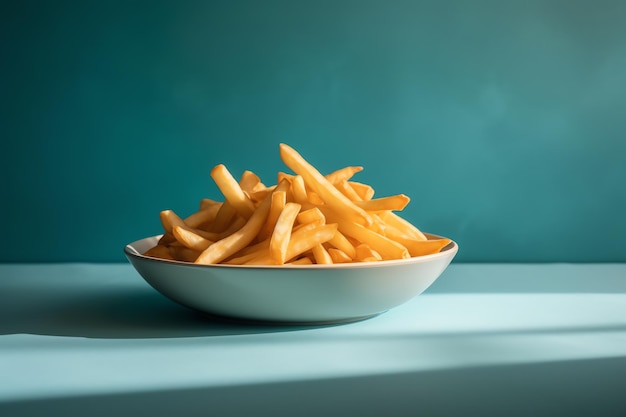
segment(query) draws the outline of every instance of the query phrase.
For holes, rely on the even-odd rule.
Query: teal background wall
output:
[[[3,1],[0,6],[0,100],[2,262],[61,261],[123,261],[122,248],[128,242],[160,232],[158,212],[169,207],[183,215],[193,211],[202,197],[220,198],[208,174],[216,163],[225,163],[235,175],[252,168],[269,184],[283,167],[278,155],[278,142],[288,142],[324,172],[353,163],[366,168],[357,178],[374,186],[380,195],[404,193],[413,198],[403,215],[424,230],[453,237],[461,246],[457,262],[587,262],[626,261],[626,28],[626,1],[169,1]]]

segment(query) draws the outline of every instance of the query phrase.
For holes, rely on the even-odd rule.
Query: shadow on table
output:
[[[194,337],[282,332],[312,329],[323,325],[272,324],[210,316],[179,306],[146,286],[103,291],[72,291],[62,295],[32,288],[22,294],[11,293],[7,300],[0,304],[0,334],[28,334],[100,338],[161,338]]]
[[[176,416],[202,416],[213,415],[222,417],[251,415],[258,416],[358,416],[362,417],[399,416],[465,416],[551,417],[568,416],[623,417],[626,413],[626,399],[623,395],[623,388],[626,384],[626,357],[509,365],[494,365],[437,370],[400,372],[391,374],[350,377],[324,377],[317,379],[234,385],[217,387],[211,386],[182,389],[169,389],[146,392],[108,394],[0,403],[0,414],[15,417],[42,415],[65,416],[78,415],[88,409],[91,417],[118,415],[149,415],[153,417]]]

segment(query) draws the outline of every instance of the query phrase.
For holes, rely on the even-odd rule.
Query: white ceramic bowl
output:
[[[212,315],[251,320],[288,323],[326,323],[359,320],[379,314],[404,303],[426,290],[445,270],[458,251],[458,245],[453,241],[439,253],[403,260],[330,265],[264,266],[202,265],[157,259],[140,255],[156,244],[160,236],[154,236],[136,241],[127,245],[124,251],[130,262],[144,279],[160,293],[184,306]],[[428,235],[435,238],[440,236]]]

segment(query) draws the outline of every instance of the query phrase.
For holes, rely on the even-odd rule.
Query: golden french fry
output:
[[[157,245],[153,247],[146,251],[143,255],[146,256],[160,258],[162,259],[175,260],[169,249],[165,246],[160,244],[157,244]]]
[[[220,205],[220,207],[222,203],[208,198],[202,198],[200,202],[199,210],[204,210],[209,208],[212,206],[216,205]]]
[[[169,248],[173,255],[176,260],[186,262],[194,262],[197,258],[200,252],[186,247],[181,245],[180,246],[172,245]]]
[[[339,227],[339,231],[344,234],[353,238],[357,241],[363,243],[367,243],[370,247],[381,255],[384,260],[403,259],[411,257],[406,247],[382,235],[359,224],[347,220],[332,210],[325,208],[321,211],[325,214],[327,221],[337,223]]]
[[[414,241],[407,247],[411,256],[421,256],[433,254],[439,252],[451,242],[451,240],[447,238],[440,239],[431,239],[423,241]]]
[[[288,261],[310,250],[315,246],[326,242],[331,239],[337,230],[337,224],[326,224],[320,226],[308,225],[292,233],[287,250],[285,258]],[[269,254],[263,255],[245,263],[251,265],[258,264],[277,264]]]
[[[363,201],[355,201],[356,205],[367,211],[374,211],[393,210],[400,211],[404,209],[410,201],[409,197],[403,194],[398,195],[390,196],[374,199]]]
[[[219,164],[211,170],[211,176],[214,180],[216,184],[225,197],[227,202],[231,204],[238,214],[246,219],[250,217],[256,208],[253,203],[243,190],[239,184],[228,170],[223,164]]]
[[[233,206],[226,200],[221,206],[218,211],[215,218],[210,227],[210,231],[217,233],[223,232],[225,230],[230,226],[237,216],[237,212]]]
[[[296,217],[300,211],[301,205],[296,203],[287,203],[278,218],[273,231],[270,242],[269,251],[270,255],[275,263],[280,265],[286,262],[287,249],[290,241],[291,233]]]
[[[291,190],[293,194],[294,201],[300,204],[304,204],[308,203],[308,198],[303,177],[299,175],[293,177],[291,184]]]
[[[333,237],[337,230],[337,224],[325,224],[312,229],[302,229],[293,233],[291,237],[286,256],[287,261],[301,254],[310,250],[317,245],[327,242]]]
[[[239,182],[239,185],[244,192],[249,195],[257,189],[266,187],[262,183],[260,177],[253,172],[248,170],[245,170],[242,175]]]
[[[269,214],[265,224],[260,232],[258,236],[259,240],[264,240],[270,236],[275,226],[276,222],[286,203],[286,191],[279,190],[281,191],[274,191],[271,196],[271,205]],[[285,188],[288,187],[288,182],[281,181]]]
[[[369,229],[375,232],[384,236],[386,236],[386,231],[389,226],[388,225],[388,224],[383,221],[375,214],[377,212],[372,212],[373,223],[370,225]]]
[[[328,250],[329,255],[334,263],[348,263],[352,262],[353,259],[340,249],[330,247]]]
[[[314,229],[325,224],[325,221],[323,221],[317,220],[312,222],[303,224],[299,224],[293,227],[292,234],[295,233],[301,233],[305,231]]]
[[[270,198],[267,198],[252,215],[241,229],[222,239],[212,244],[199,255],[195,262],[199,264],[215,264],[220,262],[247,246],[257,235],[266,219],[266,217],[269,211],[271,202]]]
[[[420,244],[425,241],[408,234],[403,230],[401,230],[393,226],[388,224],[384,224],[384,235],[389,238],[401,244],[406,247],[409,252],[410,256],[418,256],[418,254],[425,254],[424,251],[428,251],[427,247]],[[437,245],[431,245],[431,247],[435,247]]]
[[[274,186],[268,187],[261,184],[255,186],[253,190],[248,193],[251,200],[252,200],[256,207],[273,191],[275,187]]]
[[[206,205],[198,211],[190,215],[184,219],[186,225],[192,228],[198,228],[205,224],[209,224],[214,221],[220,208],[222,204],[217,202],[216,204]]]
[[[236,217],[226,229],[220,233],[211,233],[211,235],[216,235],[216,238],[207,237],[211,240],[216,241],[223,239],[228,236],[234,232],[240,229],[246,224],[247,220],[240,216],[236,216]]]
[[[269,250],[270,239],[269,238],[247,246],[238,252],[233,255],[233,258],[248,255],[252,253],[261,253],[264,249],[267,253]]]
[[[352,259],[356,257],[355,247],[348,239],[345,235],[338,230],[333,237],[328,243],[335,248],[340,250],[346,254],[346,255]]]
[[[287,180],[290,184],[292,182],[293,178],[296,175],[286,173],[281,171],[277,173],[277,183],[279,183],[283,181],[283,180]]]
[[[271,197],[271,214],[268,218],[268,228],[273,229],[278,218],[280,214],[284,208],[287,202],[286,195],[286,191],[275,191]]]
[[[361,199],[358,193],[349,185],[347,181],[340,181],[335,183],[334,182],[335,187],[351,201],[355,202],[355,203],[361,200]],[[356,205],[360,207],[360,205],[356,204]]]
[[[356,246],[356,260],[363,262],[372,261],[378,261],[382,260],[382,256],[377,252],[372,249],[369,245],[363,243]]]
[[[199,255],[195,262],[201,264],[213,264],[218,263],[238,252],[252,242],[257,236],[266,220],[270,210],[272,198],[269,194],[259,207],[253,213],[243,227],[226,237],[212,244]],[[282,183],[275,189],[278,191],[284,191],[288,187],[288,183]]]
[[[416,227],[411,223],[391,211],[384,211],[376,214],[386,223],[398,229],[403,231],[407,234],[419,240],[427,240],[427,237]]]
[[[158,242],[158,245],[167,246],[172,243],[177,241],[176,240],[176,239],[171,232],[165,232],[161,237]]]
[[[248,252],[244,250],[225,261],[223,262],[227,264],[238,265],[242,265],[252,261],[257,258],[264,258],[270,259],[269,254],[269,246],[256,250]],[[267,239],[266,242],[270,242]]]
[[[325,218],[322,212],[317,207],[313,207],[313,208],[302,211],[298,214],[296,219],[300,224],[304,224],[316,222],[320,222],[320,224],[325,223]]]
[[[391,260],[396,259],[405,259],[411,257],[406,247],[397,242],[390,239],[360,225],[354,223],[342,222],[340,225],[340,229],[343,233],[351,236],[361,242],[366,243],[374,250],[380,254],[382,258]]]
[[[309,265],[313,263],[313,262],[309,257],[305,256],[304,256],[288,263],[286,264],[291,265]]]
[[[308,202],[311,204],[316,205],[320,205],[324,204],[324,201],[315,192],[311,190],[307,190]]]
[[[364,167],[358,166],[348,166],[335,171],[331,173],[326,175],[326,179],[330,182],[334,184],[339,183],[337,182],[347,181],[351,178],[357,173],[362,171]]]
[[[165,210],[160,213],[161,222],[166,233],[162,239],[163,240],[163,244],[172,242],[170,236],[176,239],[173,235],[173,228],[176,226],[180,227],[198,235],[199,235],[208,240],[212,240],[216,239],[217,235],[213,233],[207,232],[194,228],[189,227],[174,211],[170,210]],[[166,234],[169,237],[165,238]]]
[[[213,242],[186,228],[179,226],[173,226],[173,234],[176,240],[186,247],[194,250],[199,252],[204,250],[210,246]]]
[[[348,183],[355,191],[359,196],[361,200],[366,201],[372,199],[375,193],[374,188],[369,185],[358,182],[350,181]]]
[[[170,234],[172,233],[172,229],[174,225],[183,225],[184,223],[180,217],[172,210],[164,210],[160,212],[160,218],[163,228],[165,232]]]
[[[306,185],[312,189],[327,205],[340,212],[347,218],[352,218],[357,224],[368,225],[372,223],[372,219],[366,211],[358,207],[345,196],[314,167],[292,148],[285,144],[280,144],[280,152],[281,158],[286,165],[297,174],[302,176]]]
[[[332,258],[328,252],[324,247],[322,244],[317,244],[319,245],[315,245],[312,249],[312,251],[315,261],[315,263],[320,264],[332,264],[333,262]]]

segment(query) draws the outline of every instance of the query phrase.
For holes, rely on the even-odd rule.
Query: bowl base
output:
[[[278,326],[282,327],[297,326],[318,327],[340,325],[358,322],[370,319],[385,313],[385,311],[378,313],[363,316],[325,320],[280,320],[260,319],[222,315],[194,309],[197,314],[212,321],[220,322],[226,324],[242,325],[265,326]]]

